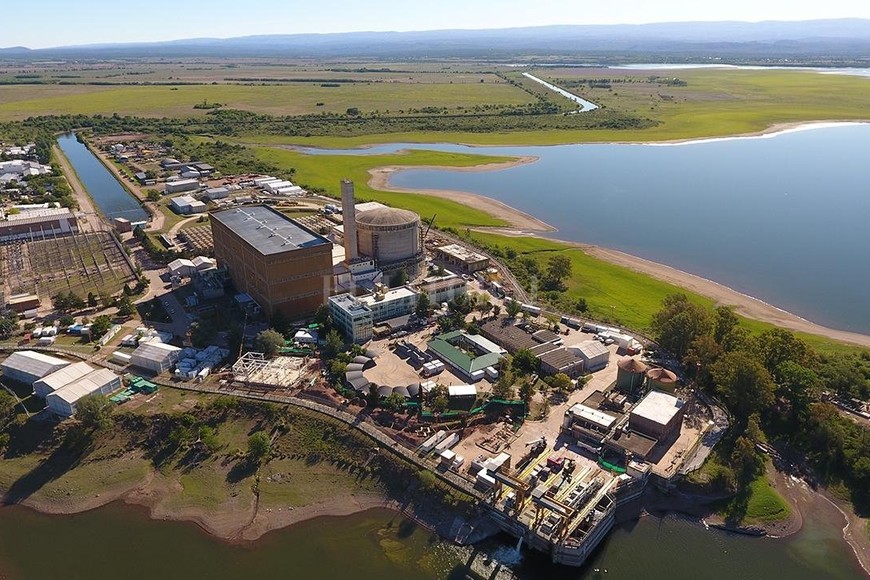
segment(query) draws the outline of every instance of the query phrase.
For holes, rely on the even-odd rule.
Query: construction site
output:
[[[612,470],[581,454],[566,449],[555,453],[547,453],[546,440],[542,438],[529,444],[527,452],[513,470],[501,468],[477,476],[488,480],[491,486],[483,502],[490,510],[492,517],[504,531],[518,538],[518,545],[525,543],[530,547],[550,555],[554,563],[575,566],[580,566],[614,525],[616,505],[638,498],[645,487],[648,470],[633,462],[629,464],[630,475],[623,469]]]

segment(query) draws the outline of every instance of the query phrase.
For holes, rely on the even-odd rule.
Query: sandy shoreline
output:
[[[419,194],[447,199],[487,213],[510,224],[511,228],[518,232],[526,232],[530,234],[557,231],[554,227],[539,219],[497,200],[466,192],[434,189],[417,189],[411,190],[395,187],[390,184],[390,178],[395,172],[410,169],[430,169],[466,172],[478,172],[495,171],[535,162],[539,158],[532,156],[524,156],[512,161],[468,167],[434,166],[384,166],[369,170],[370,178],[367,184],[374,189],[389,192]]]
[[[207,534],[229,543],[249,543],[257,540],[269,532],[319,517],[336,517],[347,516],[377,508],[393,510],[415,520],[425,528],[429,525],[402,509],[399,503],[380,494],[366,493],[353,493],[334,496],[329,501],[302,506],[272,507],[255,506],[253,502],[243,509],[228,507],[214,511],[199,507],[177,507],[170,504],[170,496],[173,491],[166,480],[156,472],[151,472],[144,480],[132,486],[122,486],[103,490],[91,498],[72,498],[68,501],[30,496],[20,505],[48,515],[70,515],[90,511],[117,502],[147,509],[150,519],[193,523]]]
[[[647,275],[713,299],[717,304],[732,306],[741,315],[798,332],[816,335],[857,346],[870,347],[870,336],[858,333],[830,328],[813,322],[719,283],[666,265],[608,248],[553,238],[557,241],[576,247],[597,258]],[[459,168],[436,166],[385,166],[370,170],[369,187],[382,191],[428,195],[451,200],[488,213],[507,222],[510,227],[473,229],[512,236],[535,235],[558,230],[549,224],[502,202],[475,193],[447,190],[398,188],[390,184],[390,177],[397,171],[412,169],[430,169],[471,172],[500,170],[536,161],[537,157],[528,156],[509,162]],[[764,137],[812,128],[845,124],[860,124],[852,121],[821,121],[817,122],[785,123],[774,125],[763,131],[733,136],[704,139],[689,139],[657,143],[670,145],[715,140]]]

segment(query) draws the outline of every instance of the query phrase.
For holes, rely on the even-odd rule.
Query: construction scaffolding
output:
[[[273,389],[278,388],[289,388],[300,380],[306,359],[294,357],[277,357],[273,359],[267,359],[262,353],[248,352],[238,359],[232,368],[234,382],[250,386]]]

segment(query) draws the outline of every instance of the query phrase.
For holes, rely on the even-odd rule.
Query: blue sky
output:
[[[93,43],[154,41],[196,37],[226,37],[266,34],[376,30],[422,30],[452,28],[494,28],[559,24],[603,24],[706,20],[796,20],[851,17],[870,18],[870,2],[863,0],[735,0],[717,1],[695,0],[621,0],[602,2],[570,0],[264,0],[143,0],[136,2],[121,0],[42,0],[32,7],[21,2],[19,15],[1,28],[0,46],[24,45],[33,48]]]

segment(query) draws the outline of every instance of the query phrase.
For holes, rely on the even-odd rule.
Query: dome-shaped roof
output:
[[[420,218],[416,213],[406,210],[395,208],[378,208],[357,214],[356,223],[371,226],[395,226],[408,225],[419,222]]]
[[[647,371],[646,375],[648,379],[661,383],[673,383],[677,381],[676,375],[672,372],[663,368],[652,368]]]
[[[625,357],[620,359],[617,364],[619,368],[626,372],[639,374],[645,372],[648,367],[643,362],[631,357]]]

